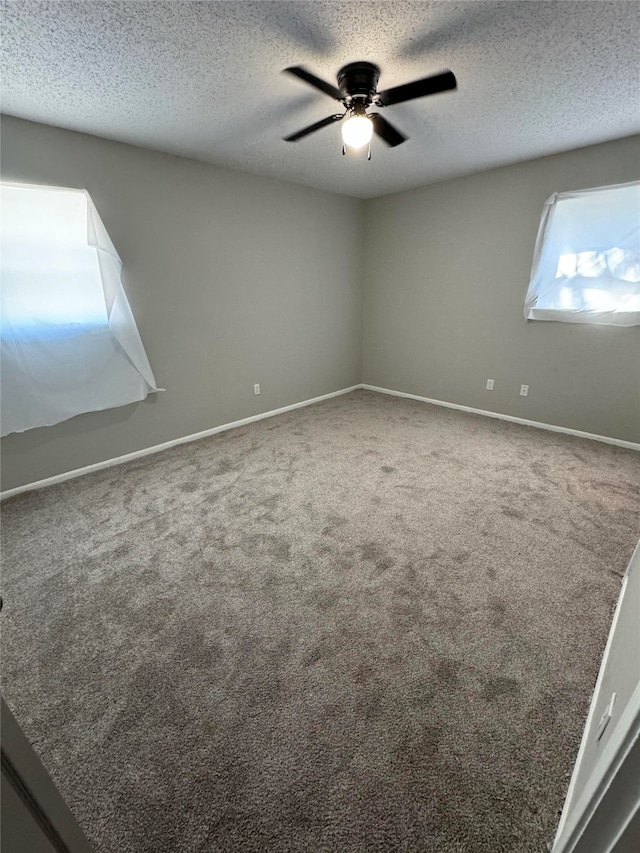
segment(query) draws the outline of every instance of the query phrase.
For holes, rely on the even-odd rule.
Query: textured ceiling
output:
[[[359,197],[373,197],[496,166],[640,132],[640,4],[634,2],[514,0],[507,2],[248,2],[103,2],[39,2],[7,0],[3,1],[2,110],[8,114]],[[383,114],[411,138],[393,150],[374,139],[371,163],[362,154],[341,156],[340,126],[331,126],[296,143],[285,143],[281,137],[335,112],[336,102],[279,71],[298,63],[333,82],[341,65],[363,58],[381,66],[381,90],[449,67],[458,76],[458,91],[388,107]]]

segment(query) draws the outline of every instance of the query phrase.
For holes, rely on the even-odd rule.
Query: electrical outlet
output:
[[[486,386],[486,390],[493,390],[494,388],[494,380],[492,379],[487,379]]]
[[[523,384],[520,388],[520,396],[524,397],[528,396],[529,390],[529,385]]]
[[[257,382],[255,385],[254,383],[254,395],[260,395],[261,391],[260,390],[260,386]]]

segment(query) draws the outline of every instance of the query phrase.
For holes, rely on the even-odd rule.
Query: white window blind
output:
[[[121,282],[121,262],[87,191],[4,183],[0,186],[1,364],[1,435],[57,423],[81,413],[115,407],[144,399],[149,392],[158,390]]]
[[[640,181],[628,184],[553,194],[545,204],[536,242],[530,283],[525,303],[525,315],[527,319],[585,323],[597,323],[627,326],[640,325]]]

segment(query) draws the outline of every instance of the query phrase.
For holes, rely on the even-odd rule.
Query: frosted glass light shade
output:
[[[351,148],[358,149],[370,142],[372,136],[373,126],[369,118],[362,116],[351,116],[342,126],[342,137],[345,144]]]

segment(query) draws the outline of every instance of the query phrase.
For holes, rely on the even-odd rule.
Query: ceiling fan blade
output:
[[[377,100],[384,106],[390,105],[442,92],[457,89],[457,82],[455,76],[450,70],[441,73],[377,93]]]
[[[310,134],[343,118],[345,114],[334,114],[311,125],[289,136],[284,138],[284,141],[294,142]]]
[[[291,67],[284,69],[285,72],[293,75],[306,82],[317,89],[337,100],[341,99],[339,89],[331,84],[317,77],[302,67]]]
[[[390,147],[394,147],[404,142],[407,138],[385,119],[377,113],[367,114],[373,125],[374,132]]]

